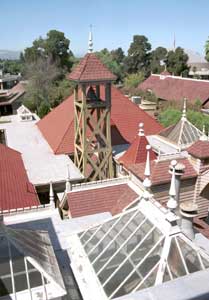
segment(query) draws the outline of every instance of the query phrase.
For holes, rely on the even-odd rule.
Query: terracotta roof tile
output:
[[[123,95],[121,91],[113,86],[112,87],[111,127],[112,146],[113,145],[132,143],[133,139],[135,138],[139,123],[143,122],[146,129],[146,134],[148,135],[157,133],[164,128],[158,123],[158,122]],[[64,101],[41,120],[37,124],[37,125],[55,154],[69,154],[74,152],[74,99],[73,94]],[[104,99],[104,86],[101,86],[101,98]]]
[[[153,74],[140,84],[139,85],[139,89],[144,90],[152,90],[158,98],[166,100],[170,100],[181,101],[185,96],[190,102],[195,102],[196,99],[200,99],[202,101],[202,105],[206,107],[206,102],[208,102],[209,96],[209,82],[200,80],[185,79],[180,77],[169,76],[165,76],[163,80],[160,75]]]
[[[85,55],[85,56],[69,75],[69,79],[76,81],[83,82],[91,81],[116,80],[116,76],[111,73],[107,68],[94,53],[89,53]]]
[[[156,161],[151,161],[151,177],[152,185],[157,185],[169,182],[171,179],[171,175],[169,172],[169,166],[171,162],[171,160],[164,160],[160,161],[154,160]],[[181,178],[184,179],[192,178],[197,176],[197,174],[190,162],[185,158],[181,159],[175,159],[179,162],[180,162],[185,165],[185,172]],[[145,163],[139,163],[141,164],[129,165],[128,169],[141,180],[144,180],[145,176],[144,177]]]
[[[195,157],[200,158],[198,159],[202,159],[209,158],[209,141],[205,141],[199,140],[196,142],[187,149],[188,153]]]
[[[30,183],[25,170],[21,155],[20,153],[0,143],[0,210],[7,210],[20,208],[32,206],[40,205],[34,186]]]
[[[137,164],[142,163],[146,161],[147,153],[146,146],[149,144],[147,139],[145,136],[141,136],[137,135],[133,142],[128,149],[118,160],[126,166],[127,166],[131,164]],[[150,155],[150,160],[152,160],[156,159],[156,155],[152,149],[151,148]]]
[[[113,214],[117,214],[130,203],[135,200],[139,196],[126,184],[118,184],[120,185],[115,185],[104,187],[79,191],[70,192],[68,195],[68,200],[69,212],[72,217],[78,217],[100,213],[105,212],[109,212]]]

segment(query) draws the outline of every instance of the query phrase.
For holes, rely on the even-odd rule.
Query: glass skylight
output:
[[[40,295],[40,299],[42,299],[41,294],[44,298],[49,299],[48,286],[53,290],[52,284],[59,293],[61,295],[65,294],[65,290],[62,279],[55,256],[52,249],[48,235],[46,232],[22,230],[16,230],[8,228],[1,224],[0,225],[0,299],[4,296],[14,295],[16,299],[36,299],[35,295],[38,291]]]
[[[78,234],[79,239],[91,265],[108,299],[112,299],[145,288],[195,272],[209,267],[209,256],[200,249],[195,246],[186,236],[181,233],[179,227],[168,221],[170,212],[165,209],[159,208],[159,204],[142,199],[138,206],[126,211],[104,223]]]

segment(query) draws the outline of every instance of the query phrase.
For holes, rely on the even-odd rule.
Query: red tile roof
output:
[[[93,81],[104,81],[116,80],[116,76],[111,73],[106,66],[104,66],[102,62],[100,60],[96,55],[92,53],[89,53],[85,55],[85,56],[69,75],[69,79],[76,81],[82,82]]]
[[[79,191],[70,192],[68,195],[68,199],[69,213],[73,218],[78,217],[100,213],[105,212],[109,212],[113,214],[116,214],[122,211],[122,209],[135,200],[139,196],[126,184],[120,184],[104,187]]]
[[[152,90],[158,98],[166,100],[170,100],[181,101],[185,96],[189,101],[193,102],[197,99],[202,100],[202,106],[209,107],[208,98],[209,100],[209,81],[206,81],[194,79],[187,79],[179,77],[171,76],[165,76],[159,75],[153,74],[143,82],[137,87],[141,90]]]
[[[171,160],[166,160],[158,161],[154,160],[156,161],[151,161],[151,177],[152,185],[157,185],[169,182],[171,179],[171,175],[169,172],[169,166],[171,162]],[[185,165],[185,172],[182,176],[181,178],[184,179],[192,178],[197,176],[197,174],[190,162],[186,159],[175,159],[179,162],[180,162]],[[144,180],[145,176],[144,177],[145,163],[139,163],[141,164],[129,165],[128,169],[141,180]]]
[[[136,135],[139,123],[143,122],[146,129],[146,134],[148,135],[157,133],[163,129],[161,125],[149,115],[132,102],[126,97],[116,87],[112,86],[112,96],[111,119],[111,123],[112,145],[118,145],[132,142]],[[57,154],[69,154],[74,152],[74,99],[73,94],[64,101],[41,120],[37,124],[43,135],[52,149]],[[100,92],[101,96],[104,100],[104,86],[101,86],[101,90]]]
[[[187,149],[188,153],[195,157],[200,159],[204,159],[209,158],[209,141],[205,141],[199,140],[193,144]]]
[[[149,144],[147,139],[145,136],[141,136],[137,135],[133,142],[128,149],[119,159],[120,163],[125,164],[123,165],[127,166],[131,164],[137,164],[141,163],[146,162],[147,153],[146,146]],[[152,149],[150,151],[150,160],[152,160],[156,159],[156,155]]]
[[[7,210],[40,205],[34,186],[30,183],[25,170],[21,155],[20,153],[0,143],[0,210]]]

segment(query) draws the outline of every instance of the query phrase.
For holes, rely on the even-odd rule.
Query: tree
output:
[[[188,56],[184,51],[182,48],[178,47],[175,51],[172,50],[168,52],[166,60],[167,69],[170,73],[175,75],[177,76],[181,75],[186,77],[187,76],[189,71],[189,67],[187,64],[188,60]]]
[[[141,83],[144,79],[144,74],[141,72],[134,74],[130,74],[125,78],[124,83],[124,87],[127,93],[128,92],[129,92],[134,89],[138,87],[139,83]]]
[[[166,59],[167,53],[167,49],[163,47],[157,47],[156,49],[151,52],[151,69],[152,73],[156,74],[160,74],[163,70],[164,72],[164,66]]]
[[[45,59],[49,59],[54,63],[55,63],[62,68],[66,67],[69,71],[72,66],[72,63],[70,59],[71,56],[73,56],[72,52],[69,50],[70,40],[65,37],[64,33],[56,30],[50,30],[47,34],[46,38],[39,37],[38,39],[34,40],[32,47],[26,48],[25,51],[24,56],[24,60],[28,63],[33,63],[40,59],[40,58]]]
[[[162,125],[166,127],[177,123],[180,119],[182,115],[182,111],[179,110],[174,108],[168,108],[160,113],[159,116],[159,120]],[[209,129],[209,117],[205,115],[204,116],[201,112],[192,110],[188,110],[187,115],[188,120],[195,126],[201,130],[202,130],[203,126],[204,124],[207,132]]]
[[[107,67],[113,74],[117,76],[117,81],[122,81],[125,75],[124,72],[123,68],[123,64],[122,63],[118,63],[113,57],[113,56],[112,52],[109,52],[107,48],[105,48],[98,52],[96,52],[96,54],[100,59],[103,63],[103,64],[107,66]]]
[[[24,67],[23,63],[19,60],[0,60],[0,68],[3,69],[4,73],[17,74],[22,73]]]
[[[146,37],[142,35],[134,35],[133,37],[133,41],[130,45],[130,46],[128,50],[128,55],[125,59],[124,62],[125,66],[125,70],[129,73],[135,73],[142,72],[147,76],[149,75],[150,71],[150,55],[151,45],[148,41],[147,37]]]
[[[26,68],[26,77],[29,78],[29,82],[26,89],[25,99],[24,104],[28,107],[33,111],[37,111],[38,112],[42,102],[47,102],[50,108],[50,103],[49,92],[52,86],[54,81],[58,78],[59,78],[60,73],[58,67],[48,59],[39,58],[35,64],[35,62],[27,65]]]
[[[205,57],[208,62],[209,60],[209,36],[208,39],[205,44]]]
[[[111,53],[113,60],[117,62],[118,64],[122,64],[125,57],[124,51],[123,51],[121,47],[120,47],[116,49],[111,51],[110,53]]]

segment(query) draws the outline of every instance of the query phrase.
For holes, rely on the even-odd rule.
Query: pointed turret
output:
[[[50,181],[50,185],[49,196],[50,205],[53,206],[54,204],[54,199],[55,201],[54,197],[54,193],[53,188],[52,181]]]
[[[144,185],[145,190],[143,194],[143,198],[146,200],[148,200],[151,196],[150,192],[151,182],[150,176],[151,176],[150,159],[150,153],[151,147],[152,146],[148,145],[146,147],[147,152],[147,156],[146,161],[145,170],[144,172],[145,178],[143,182],[143,187]]]
[[[65,190],[66,194],[70,192],[72,190],[72,186],[70,180],[70,168],[68,164],[67,167],[67,172],[66,185]]]

